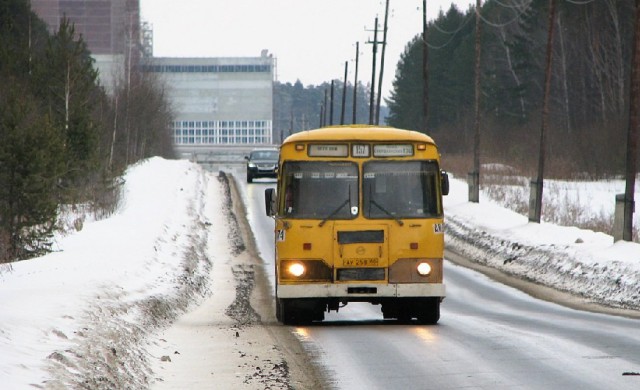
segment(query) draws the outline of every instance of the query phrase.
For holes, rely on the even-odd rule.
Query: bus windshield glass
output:
[[[356,163],[346,162],[337,162],[315,161],[311,162],[297,161],[290,161],[283,164],[282,180],[283,184],[282,190],[284,194],[281,205],[285,215],[292,218],[329,220],[330,219],[352,219],[356,217],[358,212],[358,169]]]
[[[434,161],[371,161],[363,165],[363,213],[365,217],[373,219],[404,218],[430,218],[442,216],[442,205],[440,204],[437,187],[438,179],[438,164]]]

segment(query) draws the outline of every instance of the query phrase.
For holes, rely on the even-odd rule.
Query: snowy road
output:
[[[436,326],[399,325],[383,322],[378,306],[351,304],[337,314],[328,315],[326,321],[318,325],[291,328],[312,355],[318,356],[318,362],[328,370],[333,385],[339,389],[399,388],[406,389],[456,389],[463,388],[486,389],[562,389],[569,388],[592,389],[640,389],[640,376],[634,374],[640,371],[640,324],[638,320],[579,311],[535,299],[519,291],[496,282],[481,274],[447,262],[445,270],[447,297],[443,304],[440,323]],[[272,228],[270,219],[264,216],[263,196],[264,188],[272,187],[274,183],[258,183],[250,185],[241,184],[249,219],[261,253],[268,269],[273,263],[271,240]]]

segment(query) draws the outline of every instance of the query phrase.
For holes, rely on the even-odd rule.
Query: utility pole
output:
[[[326,89],[325,88],[324,95],[324,99],[323,110],[324,108],[323,122],[322,127],[326,126],[327,122],[328,109],[327,102],[328,95],[326,94],[328,93]]]
[[[381,57],[381,62],[379,78],[378,83],[378,90],[376,108],[375,124],[377,125],[379,124],[380,110],[382,89],[382,85],[384,69],[385,50],[387,41],[388,19],[389,0],[386,0],[385,13],[383,32],[382,50]]]
[[[481,19],[480,15],[481,7],[481,0],[476,0],[476,26],[475,30],[476,34],[475,41],[475,107],[474,134],[474,164],[473,171],[469,175],[469,202],[479,203],[480,173],[480,87],[480,82],[481,38]]]
[[[357,116],[357,93],[358,77],[359,55],[359,42],[356,42],[356,46],[355,69],[355,75],[353,93],[353,105],[352,124],[356,124]]]
[[[345,120],[345,110],[346,100],[347,84],[348,62],[349,61],[345,61],[344,78],[343,89],[342,100],[341,115],[340,124],[344,126]]]
[[[374,40],[366,42],[373,45],[373,53],[372,76],[371,83],[370,102],[369,123],[370,125],[374,124],[375,106],[374,102],[375,90],[376,63],[377,45],[378,18],[376,16],[375,21],[374,36]]]
[[[334,80],[331,80],[330,95],[330,116],[329,125],[332,126],[334,122],[333,122],[334,102]]]
[[[423,121],[422,125],[423,133],[428,134],[428,125],[427,127],[428,119],[428,78],[429,74],[428,69],[428,55],[427,32],[428,28],[427,21],[426,0],[423,0],[423,32],[422,36],[423,58],[423,67],[422,71],[423,79]]]
[[[555,19],[555,14],[556,0],[549,0],[548,32],[546,54],[546,65],[543,104],[541,129],[540,133],[539,156],[537,177],[535,181],[531,181],[531,185],[529,207],[529,221],[540,223],[541,219],[544,172],[545,153],[546,145],[546,131],[548,130],[549,112],[549,99],[551,83],[551,74],[553,38]]]
[[[633,216],[635,209],[635,203],[634,198],[638,148],[638,127],[640,124],[640,109],[638,105],[640,102],[640,0],[636,0],[635,3],[636,10],[634,40],[631,70],[631,76],[629,122],[627,136],[626,181],[624,198],[623,221],[623,230],[622,239],[626,241],[633,241]]]

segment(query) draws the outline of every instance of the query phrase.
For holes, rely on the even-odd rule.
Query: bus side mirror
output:
[[[269,188],[265,189],[265,207],[266,215],[269,216],[274,216],[276,213],[276,202],[275,189],[273,188]]]
[[[443,171],[441,171],[441,181],[442,195],[446,195],[445,196],[449,194],[449,180],[447,172]]]

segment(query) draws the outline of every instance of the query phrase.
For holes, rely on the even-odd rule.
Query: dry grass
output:
[[[481,189],[485,195],[497,203],[524,216],[528,216],[530,187],[529,179],[519,174],[517,169],[508,167],[498,164],[488,164],[483,166],[481,173]],[[570,198],[562,188],[546,185],[544,190],[557,201],[553,204],[543,204],[543,213],[542,217],[544,221],[562,226],[575,226],[579,228],[612,234],[614,221],[614,216],[601,212],[595,216],[580,206],[580,199]],[[640,226],[634,226],[633,238],[635,242],[640,242]]]

